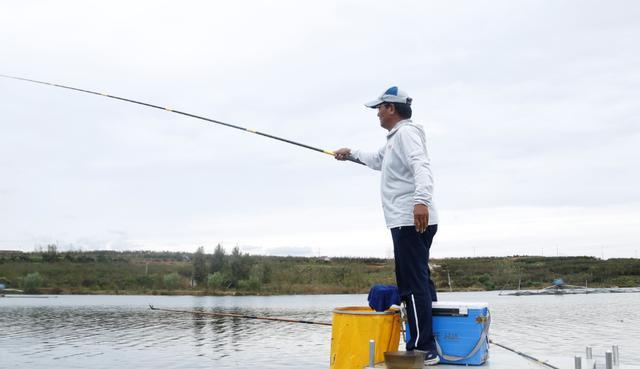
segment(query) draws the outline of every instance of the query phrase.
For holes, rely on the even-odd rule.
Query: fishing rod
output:
[[[283,322],[294,323],[298,323],[329,326],[332,326],[332,323],[315,321],[299,320],[260,316],[246,315],[230,313],[208,312],[198,311],[157,308],[150,304],[148,305],[151,310],[188,314],[209,316],[241,318],[263,320]],[[491,340],[489,340],[490,343],[535,362],[540,365],[545,366],[551,369],[561,369],[559,368],[539,359],[527,354]]]
[[[551,369],[561,369],[557,367],[547,363],[547,362],[541,360],[522,352],[516,350],[496,342],[492,340],[489,340],[490,343],[519,355],[535,362],[539,364],[547,367]]]
[[[160,106],[148,103],[89,90],[36,80],[13,76],[0,74],[0,77],[39,84],[51,86],[90,94],[102,96],[109,98],[141,105],[166,111],[198,119],[236,129],[252,133],[269,138],[277,140],[336,157],[333,151],[322,149],[276,136],[266,133],[213,119],[189,113]],[[347,160],[360,164],[365,165],[364,163],[357,159],[350,156]]]
[[[247,315],[231,313],[210,312],[196,311],[183,310],[169,309],[157,308],[150,304],[149,306],[151,310],[180,313],[185,313],[189,314],[210,316],[223,317],[241,318],[273,321],[294,323],[298,323],[330,326],[333,324],[328,322],[324,322],[301,320],[296,320],[292,319],[271,317],[261,316]]]

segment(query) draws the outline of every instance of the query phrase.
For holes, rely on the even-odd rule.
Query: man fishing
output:
[[[388,131],[386,145],[374,152],[368,152],[346,148],[335,150],[335,159],[340,160],[357,159],[372,169],[381,171],[381,189],[382,205],[387,226],[391,232],[394,248],[396,279],[402,301],[406,304],[410,330],[410,339],[405,346],[407,351],[421,351],[425,353],[425,365],[436,365],[439,361],[432,329],[432,302],[437,300],[435,285],[431,279],[428,266],[430,245],[437,230],[438,216],[433,203],[433,180],[423,127],[411,121],[412,111],[411,106],[412,100],[405,92],[395,87],[391,87],[375,100],[364,105],[370,108],[377,109],[380,125]]]

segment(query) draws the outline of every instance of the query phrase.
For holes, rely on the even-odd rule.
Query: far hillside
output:
[[[219,245],[213,254],[205,254],[201,247],[195,252],[110,251],[86,251],[58,252],[56,245],[51,245],[45,250],[33,252],[0,251],[0,284],[31,293],[120,294],[299,294],[366,293],[373,284],[395,284],[393,259],[363,258],[290,257],[249,255],[236,248],[228,251]],[[566,283],[594,287],[640,287],[640,259],[612,259],[604,260],[592,257],[548,257],[514,256],[509,257],[458,258],[432,259],[432,273],[439,291],[497,290],[517,288],[519,281],[522,289],[547,287],[556,278],[562,278]]]

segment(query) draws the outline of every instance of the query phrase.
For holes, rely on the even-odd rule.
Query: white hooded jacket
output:
[[[395,127],[387,134],[387,144],[375,152],[363,152],[359,150],[353,150],[351,154],[372,169],[381,171],[381,189],[382,205],[386,222],[388,228],[414,225],[414,217],[413,212],[415,204],[423,204],[428,206],[429,212],[429,225],[438,224],[438,215],[433,202],[433,180],[427,148],[425,134],[422,126],[407,119],[397,123]]]

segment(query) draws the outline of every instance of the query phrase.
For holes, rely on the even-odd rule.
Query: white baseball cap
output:
[[[412,99],[405,91],[401,90],[396,86],[392,86],[386,90],[383,94],[376,99],[364,105],[370,108],[376,108],[380,105],[384,103],[401,103],[411,105]]]

